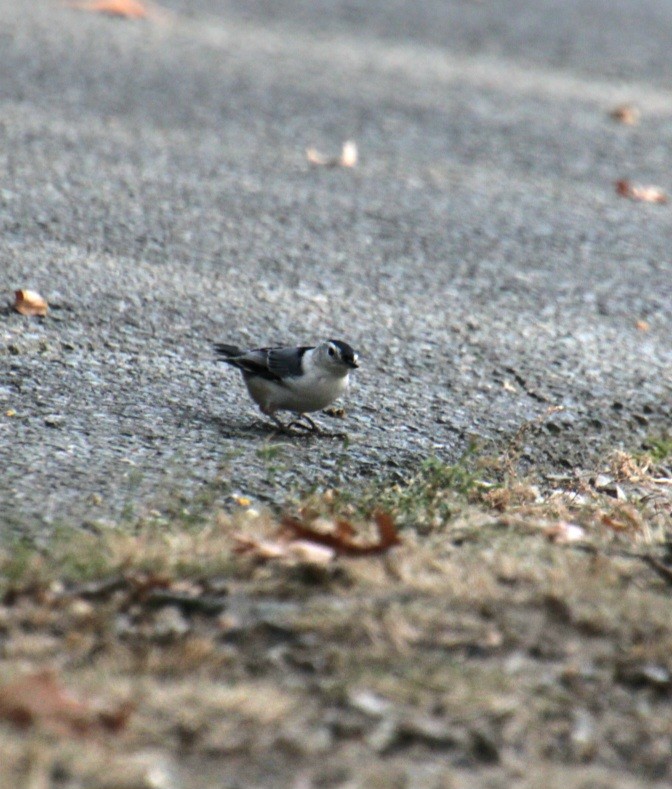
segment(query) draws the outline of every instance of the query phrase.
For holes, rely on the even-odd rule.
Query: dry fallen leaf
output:
[[[657,203],[662,204],[668,201],[667,196],[663,190],[655,186],[646,186],[634,184],[625,179],[621,179],[616,182],[615,186],[617,194],[635,201]]]
[[[313,524],[290,516],[285,516],[282,521],[283,527],[298,538],[329,547],[338,553],[353,556],[359,556],[382,553],[401,542],[392,518],[388,513],[377,511],[374,515],[374,519],[379,536],[378,542],[361,542],[356,539],[356,529],[346,520],[338,519],[334,522],[332,531],[322,531],[315,528]]]
[[[322,154],[316,149],[311,147],[311,148],[306,149],[306,157],[309,163],[318,166],[336,166],[338,160],[334,158],[329,158]]]
[[[601,515],[600,520],[601,523],[606,526],[617,532],[623,531],[627,531],[629,527],[626,523],[615,519],[606,513]]]
[[[355,167],[358,160],[358,149],[356,143],[353,141],[346,141],[343,145],[339,164],[344,167]]]
[[[324,565],[328,564],[334,560],[336,553],[334,549],[311,541],[301,540],[294,540],[288,544],[287,549],[288,554],[294,557],[302,563],[314,565]]]
[[[235,552],[251,556],[262,561],[275,560],[288,560],[293,563],[297,562],[313,565],[326,565],[333,561],[336,555],[335,549],[307,540],[289,540],[285,537],[275,541],[252,538],[242,534],[234,534],[233,537],[236,542]]]
[[[627,125],[635,125],[639,122],[640,116],[640,112],[638,108],[629,104],[623,104],[614,108],[609,114],[612,119],[620,123]]]
[[[236,543],[234,551],[263,561],[274,560],[285,560],[316,565],[325,565],[334,560],[338,554],[353,556],[361,556],[382,553],[401,541],[391,516],[383,512],[375,512],[374,519],[379,537],[377,541],[366,542],[358,539],[355,527],[347,520],[337,518],[333,520],[302,515],[302,519],[289,516],[282,519],[282,532],[276,540],[251,537],[241,533],[232,535]]]
[[[54,733],[75,736],[86,736],[102,732],[117,732],[125,726],[132,711],[132,706],[127,703],[112,711],[97,709],[89,703],[82,702],[73,696],[59,681],[54,671],[45,670],[24,676],[0,687],[0,717],[20,728],[40,726]]]
[[[48,309],[48,303],[39,293],[29,290],[17,290],[15,293],[14,309],[21,314],[29,316],[46,316]]]
[[[632,505],[623,504],[619,504],[612,514],[602,513],[599,522],[615,531],[626,531],[631,530],[638,531],[642,531],[642,523],[641,516]]]
[[[563,521],[558,521],[557,523],[546,528],[544,532],[547,538],[552,542],[559,544],[567,544],[580,541],[584,539],[586,535],[585,531],[581,526]]]
[[[279,559],[287,557],[287,542],[258,539],[238,533],[233,535],[236,545],[233,550],[237,553],[249,555],[262,560]]]
[[[73,0],[67,3],[68,6],[79,10],[95,12],[123,18],[134,19],[141,19],[148,18],[150,13],[147,5],[139,0]]]
[[[355,141],[347,141],[343,144],[340,156],[336,157],[329,157],[321,153],[316,149],[311,147],[306,150],[306,155],[308,162],[316,166],[333,167],[337,166],[351,168],[356,166],[358,159],[358,149]]]

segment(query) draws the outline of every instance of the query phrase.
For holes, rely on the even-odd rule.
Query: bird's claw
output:
[[[309,417],[305,414],[301,414],[298,419],[294,419],[285,425],[281,420],[274,416],[270,416],[277,425],[276,433],[306,436],[314,435],[323,437],[338,438],[344,438],[348,435],[343,432],[332,432],[326,431],[321,428]]]

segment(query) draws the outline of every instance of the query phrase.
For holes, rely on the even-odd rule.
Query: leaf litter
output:
[[[668,202],[668,196],[661,188],[656,186],[635,184],[626,179],[620,179],[615,183],[616,194],[634,201],[663,204]]]
[[[21,729],[39,727],[55,734],[80,737],[118,733],[126,726],[134,705],[128,701],[111,710],[79,699],[66,688],[54,670],[41,670],[20,677],[0,687],[0,717]]]
[[[490,498],[496,473],[511,474],[514,452],[499,466],[482,457],[473,472],[432,466],[391,497],[378,493],[379,516],[364,519],[336,492],[315,495],[297,513],[280,517],[234,508],[232,515],[214,513],[199,526],[149,521],[94,536],[80,535],[67,550],[55,543],[49,555],[12,569],[18,557],[4,559],[6,581],[0,611],[2,689],[51,669],[54,710],[28,725],[43,741],[66,736],[72,756],[50,755],[49,771],[67,775],[73,785],[99,786],[132,761],[144,766],[135,786],[153,786],[147,776],[181,761],[186,789],[234,784],[242,768],[258,786],[294,785],[299,771],[310,785],[390,785],[390,781],[425,786],[420,765],[446,784],[462,773],[465,785],[475,785],[484,766],[512,786],[521,763],[533,786],[540,783],[550,763],[556,770],[596,768],[613,783],[642,774],[671,779],[665,711],[671,686],[672,625],[668,614],[672,562],[666,551],[672,491],[668,443],[662,439],[647,457],[615,453],[598,472],[566,475],[548,483],[509,478],[501,486],[508,494]],[[0,728],[0,785],[8,785],[27,757],[12,712]],[[78,581],[67,568],[91,551],[106,557],[106,571]],[[99,713],[121,713],[130,698],[135,706],[114,733],[100,724]],[[62,641],[59,658],[27,639],[39,634]],[[422,529],[416,515],[435,500],[442,505]],[[87,697],[107,699],[103,705],[86,701]]]
[[[36,316],[43,317],[47,315],[48,311],[48,303],[40,294],[35,291],[29,290],[16,290],[14,303],[13,307],[16,312],[26,316]]]
[[[310,564],[323,565],[331,563],[338,556],[360,557],[384,554],[393,547],[401,544],[401,539],[390,514],[382,511],[375,511],[373,517],[378,539],[368,540],[359,537],[357,528],[348,520],[340,518],[327,519],[313,516],[304,512],[301,517],[286,515],[280,520],[280,531],[275,539],[256,538],[245,534],[234,534],[236,552],[251,555],[261,560],[301,561]]]

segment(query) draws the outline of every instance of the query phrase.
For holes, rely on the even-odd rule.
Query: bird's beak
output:
[[[346,362],[348,366],[354,369],[358,368],[359,367],[358,358],[356,355],[352,360],[347,360]]]

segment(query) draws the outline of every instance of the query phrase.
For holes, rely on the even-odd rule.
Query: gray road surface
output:
[[[162,18],[135,23],[72,10],[55,0],[0,0],[0,300],[8,306],[0,312],[0,515],[6,530],[102,518],[158,506],[168,490],[192,489],[220,475],[224,489],[280,501],[283,486],[360,485],[372,478],[406,474],[428,455],[459,458],[472,435],[500,441],[553,404],[565,406],[525,448],[523,463],[557,471],[591,464],[603,447],[630,446],[671,422],[672,313],[671,207],[623,200],[613,189],[618,177],[672,189],[672,61],[669,56],[671,3],[583,0],[376,2],[164,2]],[[234,373],[213,362],[208,342],[308,342],[329,336],[345,338],[360,350],[364,362],[346,404],[349,441],[285,439],[269,471],[268,435]],[[355,170],[312,168],[304,156],[309,145],[334,154],[346,138],[358,142],[361,162]],[[46,320],[24,318],[8,309],[14,288],[38,289],[53,306]],[[614,124],[607,112],[622,100],[636,103],[643,113],[639,126]]]

